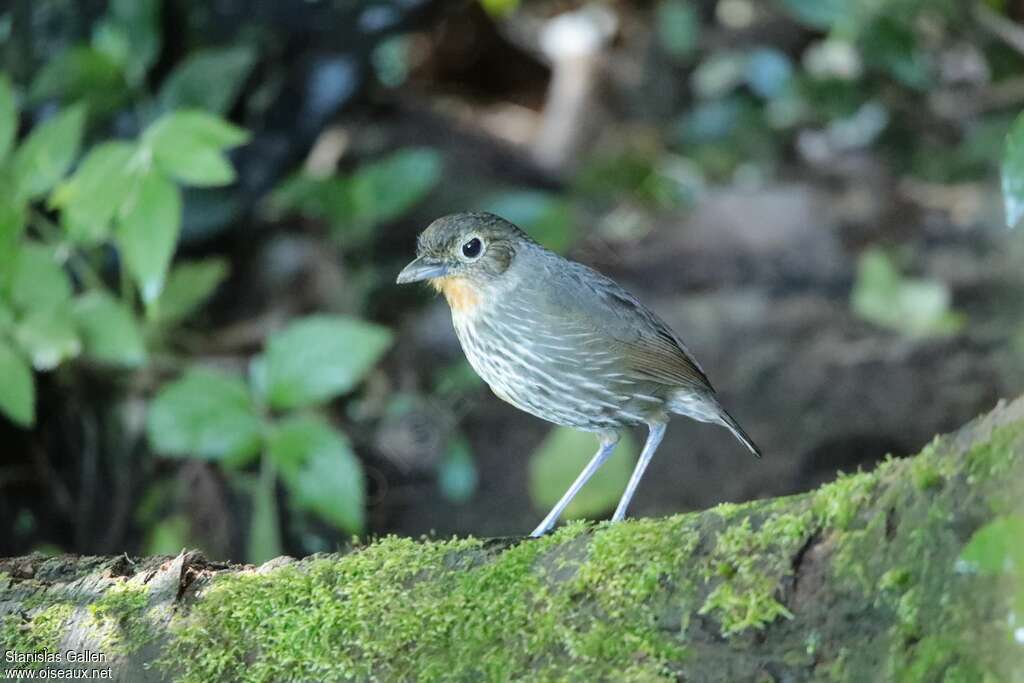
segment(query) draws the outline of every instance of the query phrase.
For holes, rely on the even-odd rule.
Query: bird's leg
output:
[[[645,471],[662,440],[667,426],[665,423],[652,423],[645,444],[622,497],[611,520],[620,522],[625,516],[626,510],[632,499]]]
[[[600,448],[562,497],[538,526],[530,535],[534,537],[539,537],[551,530],[564,510],[585,484],[614,451],[620,436],[616,433],[609,433],[601,436]]]

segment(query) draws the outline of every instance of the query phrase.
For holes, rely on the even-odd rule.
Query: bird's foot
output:
[[[545,519],[530,534],[530,538],[538,538],[543,536],[553,529],[557,520],[550,520]]]

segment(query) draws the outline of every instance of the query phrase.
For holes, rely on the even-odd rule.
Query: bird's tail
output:
[[[686,389],[680,389],[669,395],[668,409],[672,412],[692,418],[703,422],[720,424],[730,430],[734,436],[750,450],[755,456],[760,458],[762,454],[760,449],[727,411],[723,408],[714,394],[710,392],[703,392]]]
[[[719,418],[721,424],[731,431],[732,434],[751,451],[754,456],[759,458],[763,455],[760,449],[749,436],[729,413],[722,409]]]

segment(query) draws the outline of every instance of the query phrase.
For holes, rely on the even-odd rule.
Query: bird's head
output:
[[[454,214],[437,219],[420,234],[417,244],[417,257],[400,272],[397,279],[398,284],[427,281],[444,293],[453,309],[462,310],[477,305],[482,290],[499,281],[512,264],[518,249],[532,241],[524,232],[509,222],[493,214],[480,212]]]

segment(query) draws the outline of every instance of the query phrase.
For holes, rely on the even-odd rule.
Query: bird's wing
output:
[[[680,339],[663,320],[611,279],[581,264],[568,262],[572,267],[561,270],[569,281],[551,290],[549,300],[579,323],[590,324],[595,332],[620,353],[628,369],[646,379],[660,384],[677,385],[713,391],[712,385],[701,367]]]

